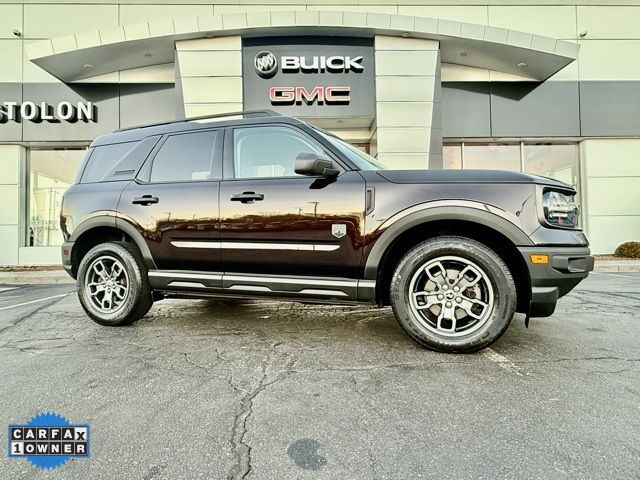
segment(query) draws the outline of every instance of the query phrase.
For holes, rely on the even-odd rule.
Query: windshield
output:
[[[317,129],[316,129],[323,137],[333,145],[361,170],[385,170],[386,168],[375,159],[361,150],[334,136]]]

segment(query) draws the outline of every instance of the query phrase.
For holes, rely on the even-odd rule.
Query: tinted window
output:
[[[215,145],[217,137],[217,131],[207,131],[169,136],[155,157],[151,173],[151,182],[166,182],[207,180],[213,178],[213,162]]]
[[[104,178],[107,180],[111,180],[132,179],[149,154],[160,138],[160,136],[153,136],[145,139],[140,142],[130,151],[115,165],[111,174]]]
[[[252,128],[234,129],[234,157],[236,178],[277,177],[296,176],[294,169],[296,156],[304,152],[312,152],[320,154],[325,153],[306,136],[299,132],[290,128],[282,127],[256,127]]]
[[[125,143],[99,146],[94,148],[83,174],[81,183],[87,183],[98,182],[104,179],[112,173],[117,165],[139,142],[127,142]]]

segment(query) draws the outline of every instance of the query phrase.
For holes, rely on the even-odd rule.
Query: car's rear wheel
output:
[[[391,303],[400,325],[418,343],[434,350],[450,352],[473,352],[489,346],[502,335],[510,323],[516,308],[516,291],[512,275],[504,262],[496,253],[480,242],[465,237],[444,236],[430,239],[421,243],[408,252],[398,265],[391,281]]]
[[[110,326],[119,326],[131,324],[146,314],[153,304],[153,299],[144,262],[136,247],[126,242],[108,242],[93,247],[85,256],[79,265],[77,278],[79,299],[84,310],[97,323]]]

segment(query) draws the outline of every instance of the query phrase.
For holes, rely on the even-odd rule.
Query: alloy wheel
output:
[[[494,307],[494,288],[485,271],[471,260],[456,256],[442,256],[430,260],[419,268],[413,276],[409,285],[409,301],[411,311],[422,327],[439,335],[450,337],[467,335],[481,328],[487,321]]]
[[[87,271],[85,277],[85,291],[90,304],[99,312],[105,314],[110,314],[119,310],[125,302],[129,294],[130,284],[127,272],[121,261],[112,256],[101,256],[92,261]]]

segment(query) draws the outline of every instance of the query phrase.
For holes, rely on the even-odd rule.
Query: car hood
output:
[[[573,187],[565,183],[553,179],[516,172],[499,170],[455,170],[449,169],[427,170],[379,170],[375,172],[388,181],[393,183],[404,184],[447,183],[485,183],[489,184],[502,183],[513,183],[536,184],[559,187],[566,189],[574,190]]]

